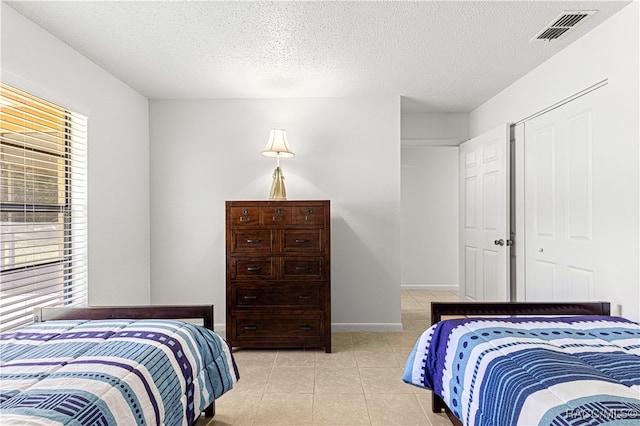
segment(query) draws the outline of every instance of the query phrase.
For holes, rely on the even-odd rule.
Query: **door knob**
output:
[[[495,239],[494,244],[500,246],[504,246],[505,243],[503,239],[498,239],[500,240],[496,240]]]

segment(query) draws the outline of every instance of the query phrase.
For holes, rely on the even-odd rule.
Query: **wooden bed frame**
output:
[[[488,302],[431,302],[431,325],[441,321],[443,316],[465,316],[469,317],[476,316],[531,315],[540,316],[597,315],[610,316],[610,302],[604,302]],[[444,410],[453,425],[462,426],[462,422],[458,419],[439,396],[433,393],[432,402],[432,411],[437,414]]]
[[[55,308],[34,308],[34,322],[40,322],[54,320],[58,320],[81,319],[85,320],[102,319],[178,319],[182,320],[197,319],[202,320],[204,327],[213,331],[213,327],[214,309],[213,305],[172,305],[152,306],[149,305],[145,306],[112,306],[90,307]],[[205,417],[213,417],[215,414],[215,401],[205,408]]]

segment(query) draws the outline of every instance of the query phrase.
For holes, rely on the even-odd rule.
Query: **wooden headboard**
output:
[[[34,321],[37,322],[53,320],[74,319],[84,319],[88,320],[95,319],[202,319],[204,327],[213,330],[213,305],[148,305],[144,306],[111,306],[89,307],[49,308],[34,308]]]
[[[565,315],[599,315],[610,316],[610,302],[431,302],[431,323],[434,324],[440,321],[443,316],[456,315],[472,316],[527,315],[554,316]]]

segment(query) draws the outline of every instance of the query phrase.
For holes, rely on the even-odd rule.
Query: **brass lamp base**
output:
[[[273,180],[271,187],[269,197],[270,200],[285,200],[287,199],[286,195],[286,191],[284,183],[284,176],[281,168],[278,166],[274,169]]]

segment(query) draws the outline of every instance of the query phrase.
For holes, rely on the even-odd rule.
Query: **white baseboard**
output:
[[[405,285],[401,285],[401,290],[421,290],[442,291],[459,291],[459,285],[445,284],[407,284]]]
[[[402,323],[332,323],[332,331],[339,332],[355,332],[359,331],[368,332],[399,332],[403,331]]]
[[[226,338],[226,324],[224,323],[220,324],[214,324],[214,332],[220,336],[224,338]]]

